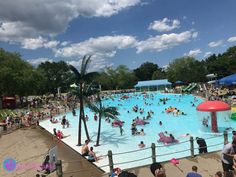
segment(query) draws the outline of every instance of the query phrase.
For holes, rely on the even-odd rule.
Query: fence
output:
[[[152,143],[150,147],[129,151],[117,153],[113,153],[110,149],[107,154],[102,157],[108,157],[108,164],[101,166],[98,167],[101,169],[105,167],[109,167],[109,173],[110,175],[113,171],[115,165],[116,166],[124,164],[128,164],[134,162],[139,162],[150,158],[153,163],[156,162],[158,157],[165,156],[173,154],[176,154],[184,152],[189,152],[191,157],[195,157],[196,154],[198,154],[194,152],[197,150],[199,150],[199,147],[195,147],[194,144],[194,139],[191,135],[190,138],[190,139],[186,141],[180,142],[181,143],[189,143],[189,148],[187,149],[181,150],[174,152],[162,154],[157,155],[157,150],[160,148],[165,147],[165,145],[155,145],[155,143]],[[149,149],[150,149],[151,154],[146,157],[141,158],[133,160],[126,161],[122,162],[114,163],[114,157],[120,155],[134,153],[146,150]],[[91,168],[84,169],[73,171],[63,172],[62,164],[65,163],[71,163],[78,162],[78,160],[76,161],[63,161],[59,160],[56,164],[57,169],[56,172],[58,177],[63,177],[63,174],[68,174],[77,173],[86,170],[90,170]],[[223,136],[224,140],[224,142],[222,142],[215,144],[208,145],[207,148],[209,148],[217,146],[228,143],[228,132],[226,131],[224,131],[223,135],[218,136],[214,136],[207,138],[205,138],[205,140],[209,140]],[[202,147],[200,148],[205,148],[203,147]]]

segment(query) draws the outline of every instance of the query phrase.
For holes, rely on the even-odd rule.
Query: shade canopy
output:
[[[161,80],[154,80],[144,81],[140,81],[133,87],[141,87],[156,86],[167,85],[171,85],[170,81],[169,83],[167,79],[163,79]]]
[[[205,101],[207,102],[200,103],[197,107],[196,109],[199,111],[210,112],[224,111],[231,110],[230,104],[229,106],[227,103],[226,103],[222,101]]]
[[[233,74],[229,76],[223,78],[218,81],[218,84],[223,85],[236,85],[236,74]]]

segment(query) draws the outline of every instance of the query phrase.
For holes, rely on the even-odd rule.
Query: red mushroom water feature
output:
[[[211,121],[212,131],[214,132],[218,132],[217,120],[216,113],[216,112],[221,111],[227,111],[231,109],[230,105],[229,105],[226,103],[222,101],[205,101],[207,102],[200,103],[197,107],[196,109],[199,111],[207,112],[211,112]]]

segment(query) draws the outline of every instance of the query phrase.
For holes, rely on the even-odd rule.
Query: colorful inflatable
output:
[[[130,97],[126,95],[123,96],[119,99],[125,100],[123,99],[128,99]]]
[[[236,120],[236,112],[234,113],[232,113],[231,118],[231,119]]]
[[[179,160],[175,159],[177,158],[173,158],[169,161],[174,165],[175,165],[179,164]]]
[[[159,99],[161,102],[171,100],[168,98],[161,98]]]
[[[115,127],[123,126],[123,124],[124,122],[117,120],[116,120],[112,122],[112,126]]]
[[[138,119],[135,121],[136,125],[144,125],[149,123],[150,122],[146,122],[142,119]]]
[[[172,137],[167,136],[162,132],[161,132],[158,134],[160,138],[159,138],[158,142],[163,142],[164,144],[177,143],[178,143],[178,140],[174,139],[170,138]]]
[[[231,110],[232,112],[236,112],[236,107],[232,107]]]

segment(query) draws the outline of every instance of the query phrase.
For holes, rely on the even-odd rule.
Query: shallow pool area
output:
[[[107,152],[112,149],[114,166],[126,169],[151,164],[152,162],[151,144],[155,143],[156,148],[157,162],[166,161],[175,158],[179,158],[189,156],[191,155],[190,148],[190,135],[195,138],[200,137],[205,139],[208,147],[208,152],[210,152],[222,149],[223,145],[223,131],[228,127],[230,140],[232,128],[236,126],[236,121],[229,119],[231,113],[227,112],[221,112],[217,113],[218,121],[219,133],[211,133],[211,125],[210,114],[206,112],[202,112],[200,113],[196,111],[196,106],[204,100],[191,95],[169,94],[165,94],[157,92],[151,92],[145,93],[116,94],[109,98],[103,99],[103,104],[106,106],[116,106],[120,114],[119,119],[124,122],[123,126],[124,132],[121,136],[119,127],[114,127],[109,123],[103,117],[101,131],[100,146],[93,148],[97,156],[101,156],[100,161],[93,163],[107,172],[109,171]],[[61,123],[53,124],[48,120],[41,121],[39,126],[41,126],[53,134],[53,128],[55,128],[62,131],[64,135],[69,135],[71,136],[61,140],[80,153],[81,147],[76,146],[78,133],[78,128],[79,110],[76,110],[77,116],[73,116],[71,112],[66,113],[56,117],[57,119],[61,119],[64,114],[70,122],[70,127],[63,129]],[[87,108],[86,107],[85,112],[89,118],[87,125],[91,140],[88,146],[94,146],[96,142],[98,125],[98,121],[94,121],[94,113]],[[131,125],[137,116],[142,119],[148,115],[148,111],[154,112],[151,118],[145,121],[149,122],[147,125],[136,125],[138,131],[144,128],[145,136],[131,134]],[[173,135],[178,141],[178,143],[172,144],[165,144],[161,142],[157,142],[159,132],[166,132]],[[167,114],[166,111],[169,107],[176,108],[187,115],[177,115],[172,112]],[[135,112],[131,108],[135,106],[145,110],[142,114],[139,111]],[[85,132],[82,123],[82,143],[86,140]],[[137,146],[142,140],[146,146],[142,150]],[[202,123],[203,118],[208,118],[208,127],[204,126]],[[195,154],[198,154],[198,146],[194,140]],[[121,99],[125,94],[127,98]],[[166,98],[166,102],[162,100]],[[162,125],[159,124],[161,120]]]

